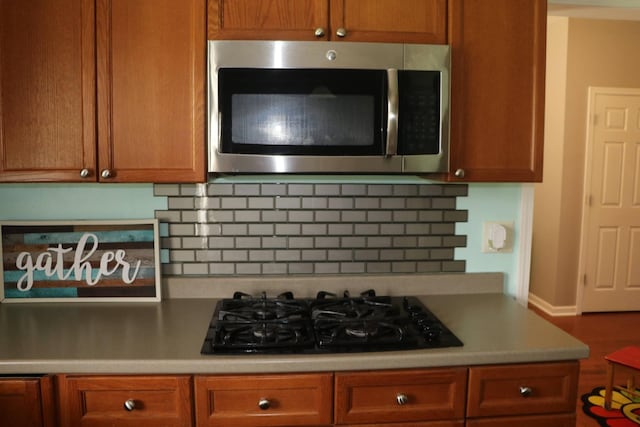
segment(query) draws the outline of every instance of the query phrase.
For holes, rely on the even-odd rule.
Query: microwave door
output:
[[[378,70],[304,69],[221,69],[218,73],[218,107],[222,114],[221,127],[221,152],[226,153],[269,155],[325,155],[330,156],[353,155],[383,155],[385,148],[383,143],[384,133],[383,120],[386,120],[386,72]]]

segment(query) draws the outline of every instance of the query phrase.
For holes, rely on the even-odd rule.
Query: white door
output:
[[[640,89],[589,88],[589,115],[585,171],[585,207],[583,211],[580,271],[583,281],[582,312],[640,310]]]

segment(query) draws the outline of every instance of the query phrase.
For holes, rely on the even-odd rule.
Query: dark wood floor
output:
[[[577,427],[594,427],[598,425],[595,421],[583,414],[579,399],[582,394],[589,392],[596,387],[605,385],[606,377],[606,363],[603,356],[628,345],[640,345],[640,312],[608,313],[590,313],[579,316],[573,316],[551,317],[534,309],[537,313],[565,331],[590,346],[590,357],[580,362],[581,368],[578,393],[577,412]]]

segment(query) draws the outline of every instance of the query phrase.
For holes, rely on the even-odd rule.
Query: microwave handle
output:
[[[398,93],[398,73],[397,69],[387,69],[387,76],[388,85],[387,90],[387,120],[386,151],[386,156],[389,157],[397,155],[398,129],[399,96]]]
[[[218,152],[221,152],[222,142],[222,112],[218,112],[217,134],[217,142]]]

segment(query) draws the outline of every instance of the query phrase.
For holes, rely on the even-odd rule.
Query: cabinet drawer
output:
[[[433,421],[421,422],[399,423],[381,423],[368,424],[353,424],[345,425],[341,424],[340,427],[465,427],[464,420],[459,420],[457,421]]]
[[[555,414],[553,415],[538,415],[518,417],[489,418],[468,420],[466,426],[467,427],[511,427],[515,426],[522,427],[576,427],[576,418],[575,414]]]
[[[197,426],[218,426],[239,427],[319,425],[327,425],[332,423],[333,374],[323,374],[241,375],[225,376],[195,376],[196,416]]]
[[[474,367],[469,369],[469,379],[467,417],[473,417],[574,412],[576,403],[579,368],[579,363],[575,362],[540,364],[530,364],[488,367]]]
[[[337,373],[335,383],[335,419],[337,424],[396,422],[463,419],[464,415],[466,380],[466,368],[454,368],[452,369],[406,370],[400,371]]]
[[[109,426],[116,425],[123,427],[159,426],[168,427],[187,427],[192,425],[191,392],[191,376],[71,376],[59,375],[58,380],[62,426]]]

